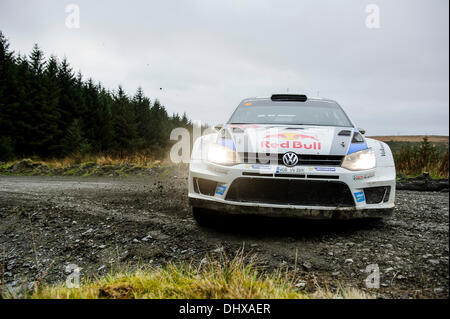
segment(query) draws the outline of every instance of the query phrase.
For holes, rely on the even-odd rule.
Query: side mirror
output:
[[[362,128],[358,128],[359,132],[364,135],[366,132],[366,130]]]
[[[224,124],[218,124],[214,126],[215,129],[219,131],[222,129],[223,125]]]

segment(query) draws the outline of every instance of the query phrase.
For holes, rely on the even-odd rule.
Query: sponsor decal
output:
[[[310,139],[315,140],[315,141],[319,141],[319,139],[314,136],[297,133],[288,132],[290,133],[285,133],[268,135],[264,138],[275,138],[287,140]]]
[[[228,170],[227,169],[219,168],[221,167],[216,167],[212,165],[208,165],[208,169],[219,173],[226,174],[228,173]]]
[[[314,169],[315,171],[330,172],[335,172],[336,170],[336,168],[326,167],[315,167]]]
[[[375,176],[375,174],[373,173],[369,174],[363,175],[355,175],[353,176],[353,180],[357,181],[358,180],[362,180],[370,178]]]
[[[279,149],[277,148],[286,149],[292,148],[296,149],[317,150],[321,150],[321,143],[319,142],[307,143],[303,143],[300,141],[293,141],[287,140],[287,141],[280,143],[268,141],[261,141],[260,144],[261,148],[272,149]]]
[[[311,150],[321,150],[321,142],[316,136],[292,132],[286,132],[278,134],[270,134],[265,136],[266,140],[260,141],[261,148],[272,149],[290,149],[288,148]]]
[[[217,185],[216,191],[215,193],[219,195],[224,195],[225,192],[227,187],[223,185],[219,185],[218,187]]]
[[[358,192],[354,193],[354,195],[357,203],[358,202],[364,202],[365,200],[364,192],[360,191],[362,192]]]
[[[254,164],[248,164],[244,167],[247,169],[249,168],[261,170],[272,170],[272,166],[270,165]]]
[[[380,143],[380,156],[386,156],[385,147],[384,149],[383,143],[380,142],[379,145]]]

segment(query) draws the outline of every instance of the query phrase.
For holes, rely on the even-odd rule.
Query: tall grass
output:
[[[267,274],[262,267],[255,266],[255,257],[250,259],[238,253],[233,259],[229,259],[225,256],[210,258],[205,258],[206,261],[196,265],[192,263],[170,263],[161,267],[147,267],[132,271],[123,270],[94,280],[87,278],[82,282],[79,288],[68,288],[63,284],[51,286],[39,286],[33,291],[24,295],[25,298],[40,299],[195,299],[239,299],[243,298],[254,299],[268,298],[275,299],[348,298],[374,298],[374,296],[354,288],[345,289],[341,288],[334,292],[317,286],[314,292],[308,292],[298,289],[295,284],[298,280],[296,272],[281,269]],[[5,294],[5,298],[12,297]]]
[[[449,149],[448,145],[441,147],[429,142],[427,136],[420,144],[408,144],[404,146],[398,151],[394,152],[394,157],[397,173],[401,175],[414,176],[427,172],[432,176],[447,178],[449,178]]]
[[[62,158],[48,159],[44,161],[39,160],[33,162],[39,162],[47,165],[51,167],[62,168],[66,168],[76,164],[90,163],[94,163],[98,165],[114,165],[133,164],[140,167],[153,167],[155,164],[167,162],[167,159],[162,159],[158,157],[150,155],[146,152],[137,152],[133,154],[120,155],[100,154],[74,154],[70,156]]]

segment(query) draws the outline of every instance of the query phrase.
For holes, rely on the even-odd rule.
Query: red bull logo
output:
[[[275,138],[287,140],[310,139],[315,140],[315,141],[319,141],[316,137],[309,135],[302,134],[298,133],[280,133],[282,134],[277,134],[267,135],[266,138]]]
[[[272,141],[261,141],[260,144],[261,148],[271,149],[275,149],[280,148],[285,149],[292,148],[296,149],[317,150],[321,150],[321,144],[319,141],[319,139],[314,136],[297,133],[288,133],[274,134],[268,135],[264,138],[282,140],[286,141],[281,143]],[[315,141],[310,143],[305,143],[298,140],[303,140],[308,139]]]
[[[276,149],[280,148],[285,149],[293,148],[296,149],[317,150],[321,150],[321,143],[319,142],[307,143],[303,143],[300,141],[291,141],[289,140],[284,142],[280,143],[268,141],[262,141],[260,142],[260,146],[261,148],[272,149]]]

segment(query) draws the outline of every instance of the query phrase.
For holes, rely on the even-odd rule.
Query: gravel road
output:
[[[380,221],[313,221],[244,217],[222,222],[216,228],[201,228],[193,221],[187,202],[186,171],[174,170],[167,174],[157,174],[147,177],[122,178],[58,177],[33,177],[0,176],[0,253],[4,271],[4,279],[8,287],[18,287],[36,280],[49,283],[64,282],[67,275],[64,268],[71,263],[80,266],[82,275],[97,276],[121,267],[149,264],[159,265],[169,261],[192,260],[199,263],[207,254],[212,255],[222,253],[232,256],[241,248],[250,255],[256,254],[258,264],[270,270],[280,266],[298,270],[303,281],[297,286],[312,291],[316,284],[334,289],[340,285],[365,289],[383,298],[449,298],[449,192],[437,192],[397,191],[396,211],[391,219]],[[367,289],[364,282],[367,277],[366,266],[376,264],[380,273],[380,288]]]

